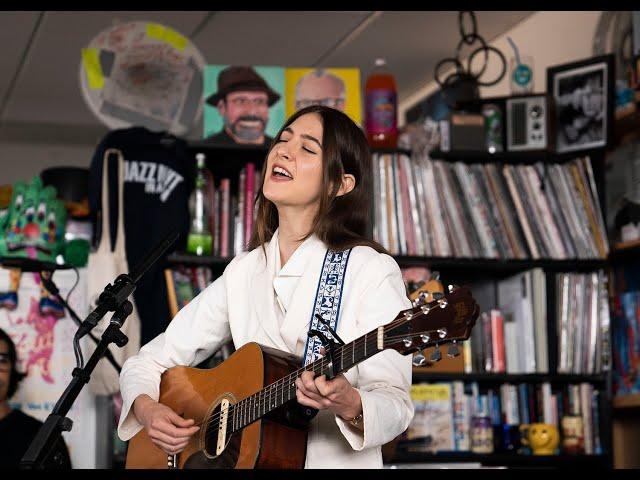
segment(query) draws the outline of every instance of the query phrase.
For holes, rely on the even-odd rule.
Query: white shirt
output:
[[[123,366],[120,379],[123,403],[118,430],[119,437],[126,442],[142,428],[130,409],[133,402],[142,393],[158,400],[160,376],[168,368],[178,365],[197,365],[231,337],[237,349],[251,341],[302,356],[304,349],[320,273],[327,247],[314,234],[300,245],[283,268],[279,268],[278,230],[271,241],[265,245],[266,259],[261,247],[238,256],[228,265],[223,274],[179,312],[165,331],[142,348],[139,354],[128,359]],[[411,383],[411,358],[390,350],[384,350],[348,370],[344,375],[359,392],[363,405],[364,431],[356,429],[327,410],[320,411],[311,424],[308,434],[306,468],[382,468],[381,446],[393,439],[407,428],[413,415],[413,404],[409,394]],[[410,307],[399,267],[390,256],[378,253],[370,247],[359,246],[352,249],[345,276],[337,333],[347,343],[393,320],[400,311]]]

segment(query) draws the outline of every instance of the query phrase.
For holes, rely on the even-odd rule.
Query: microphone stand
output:
[[[127,297],[136,289],[136,283],[149,268],[152,264],[156,262],[175,241],[178,236],[178,232],[173,232],[162,241],[130,275],[124,274],[118,276],[113,285],[107,285],[99,297],[97,306],[81,324],[75,338],[80,338],[89,332],[108,311],[115,311],[109,325],[103,334],[95,350],[83,368],[76,367],[72,372],[72,379],[21,460],[19,468],[30,469],[41,469],[48,468],[46,462],[52,454],[54,445],[61,437],[62,431],[70,431],[74,423],[66,415],[84,386],[89,382],[91,373],[100,359],[104,356],[110,344],[114,343],[121,348],[128,342],[128,338],[120,329],[128,316],[133,311],[133,306]]]
[[[55,296],[58,301],[65,307],[74,321],[80,326],[82,321],[76,313],[60,294],[59,290],[53,280],[53,272],[43,272],[40,273],[40,278],[48,292]],[[121,367],[114,358],[110,350],[108,348],[105,353],[105,357],[112,365],[119,374],[121,371]],[[90,338],[98,345],[99,341],[92,333],[89,333]]]

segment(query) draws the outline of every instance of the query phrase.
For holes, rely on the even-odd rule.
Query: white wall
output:
[[[11,184],[18,180],[29,180],[34,176],[39,174],[43,169],[54,166],[89,167],[94,150],[96,146],[86,145],[45,144],[39,143],[29,144],[23,143],[0,143],[0,185]]]
[[[534,93],[546,92],[546,67],[591,57],[596,26],[602,11],[573,11],[569,12],[555,11],[542,11],[531,15],[525,20],[490,43],[503,53],[508,63],[513,56],[513,51],[506,37],[511,37],[518,48],[521,56],[529,56],[533,57]],[[439,88],[436,82],[432,81],[410,96],[402,100],[399,106],[399,122],[404,123],[405,111]],[[509,66],[507,66],[507,73],[499,83],[491,87],[482,87],[480,91],[481,97],[510,95]],[[495,54],[491,54],[486,73],[482,78],[487,79],[496,78],[499,73],[500,63]],[[454,70],[442,74],[443,79]],[[474,63],[481,60],[477,58]],[[466,60],[462,63],[466,65]]]

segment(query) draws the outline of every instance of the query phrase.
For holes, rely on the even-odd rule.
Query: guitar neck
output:
[[[314,377],[334,371],[330,360],[327,355],[269,385],[258,392],[238,402],[230,408],[228,421],[230,433],[238,431],[296,397],[296,390],[295,381],[304,371],[314,371]],[[341,373],[381,351],[382,347],[381,337],[382,333],[381,329],[376,329],[349,343],[341,346],[337,345],[333,346],[333,360],[336,364],[336,372]]]

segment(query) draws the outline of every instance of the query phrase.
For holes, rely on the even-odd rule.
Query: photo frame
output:
[[[547,68],[547,91],[552,99],[552,122],[554,129],[555,150],[558,154],[605,148],[611,143],[613,129],[614,91],[614,54],[608,54],[570,63],[555,66]]]

